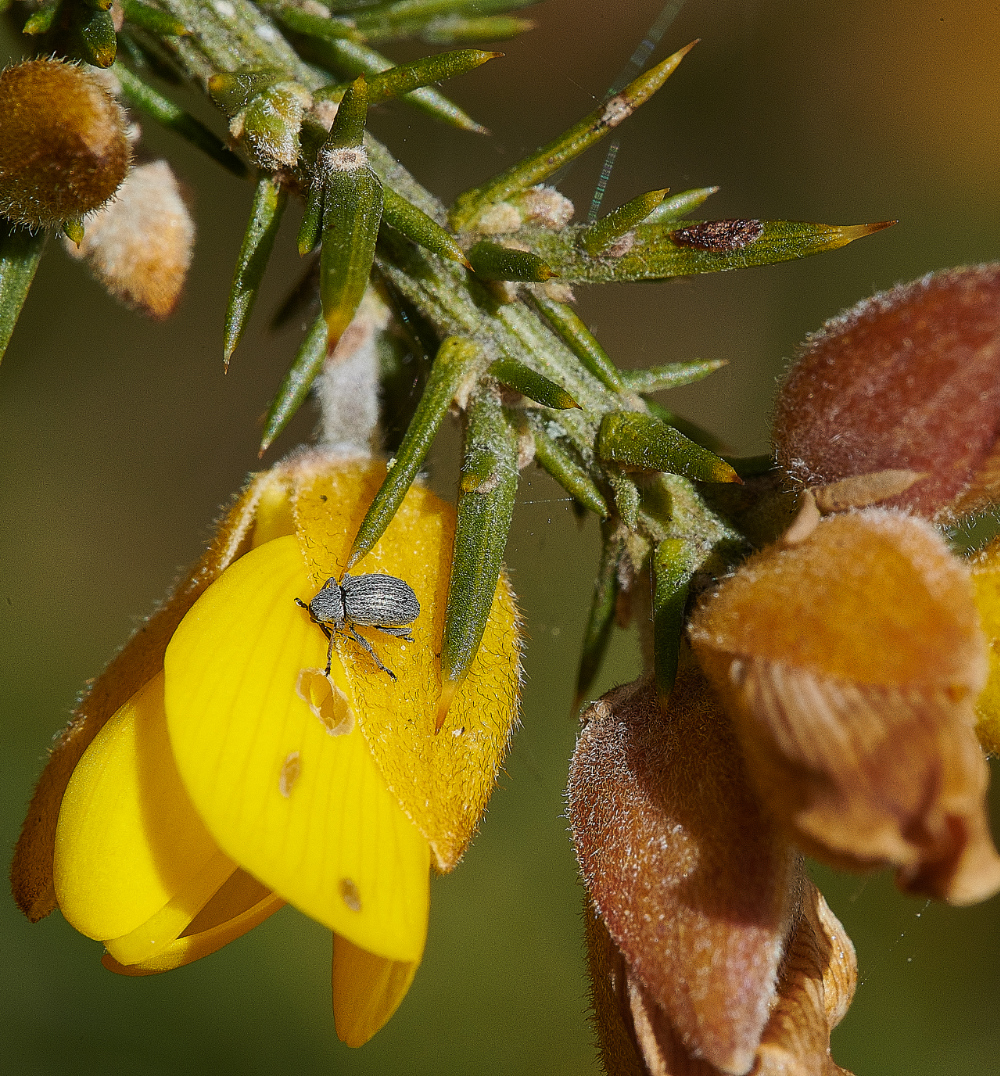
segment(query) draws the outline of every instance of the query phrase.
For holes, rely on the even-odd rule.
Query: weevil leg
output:
[[[317,621],[313,617],[314,622],[318,624],[328,639],[328,649],[326,665],[324,672],[325,676],[330,677],[332,662],[332,654],[334,647],[335,633],[327,625]]]
[[[332,663],[332,654],[334,647],[334,633],[325,629],[329,642],[325,671],[324,669],[324,674],[327,678],[330,676]]]
[[[406,641],[413,642],[410,626],[394,627],[379,625],[373,625],[376,629],[394,637],[400,638]]]
[[[395,674],[384,665],[371,645],[366,639],[358,634],[351,625],[347,625],[346,630],[351,634],[352,638],[362,646],[370,655],[380,669],[389,675],[392,680],[396,683],[397,678]]]

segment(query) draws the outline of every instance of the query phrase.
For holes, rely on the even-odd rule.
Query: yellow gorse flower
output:
[[[165,971],[214,952],[288,902],[334,931],[333,998],[338,1035],[350,1045],[362,1045],[389,1019],[407,991],[423,953],[429,906],[429,868],[451,871],[470,842],[496,778],[516,718],[520,679],[518,618],[509,586],[502,575],[479,653],[451,705],[443,728],[435,733],[441,690],[440,653],[454,529],[454,510],[423,487],[413,486],[379,544],[353,570],[394,575],[410,583],[422,607],[408,642],[360,627],[397,679],[387,676],[353,639],[337,636],[329,678],[324,673],[328,640],[295,599],[309,600],[330,576],[341,577],[353,537],[385,470],[369,458],[308,451],[251,480],[199,566],[97,681],[43,772],[18,848],[13,874],[16,898],[33,920],[57,906],[74,928],[106,945],[105,967],[131,976]]]

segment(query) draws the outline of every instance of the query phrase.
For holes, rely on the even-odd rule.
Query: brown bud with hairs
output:
[[[53,59],[37,59],[6,68],[0,75],[0,213],[17,223],[34,228],[75,220],[108,202],[129,170],[130,154],[123,111],[99,79],[80,66]]]

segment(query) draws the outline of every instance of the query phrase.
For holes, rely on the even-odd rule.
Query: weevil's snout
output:
[[[320,624],[330,626],[339,629],[343,627],[345,622],[345,609],[342,588],[335,577],[330,577],[308,604],[308,609],[314,621]]]

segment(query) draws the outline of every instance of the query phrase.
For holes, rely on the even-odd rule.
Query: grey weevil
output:
[[[420,614],[420,606],[415,594],[407,583],[394,576],[379,574],[366,574],[353,577],[345,573],[340,581],[334,576],[327,579],[320,591],[307,603],[296,597],[296,603],[308,611],[313,622],[320,626],[329,640],[325,676],[330,674],[335,633],[346,632],[370,654],[378,667],[396,681],[396,675],[383,664],[368,641],[354,630],[354,625],[373,627],[387,634],[412,642],[410,627]]]

